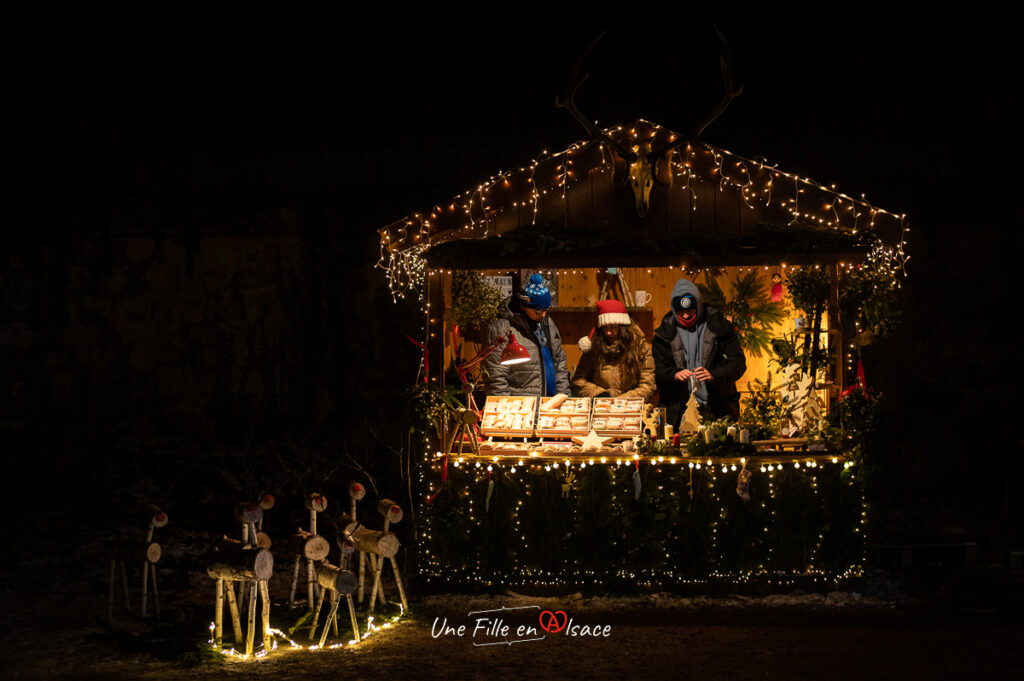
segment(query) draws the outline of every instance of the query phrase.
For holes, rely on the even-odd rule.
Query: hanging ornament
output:
[[[635,469],[632,476],[634,487],[634,499],[639,501],[642,485],[641,477],[639,471],[639,460],[634,458]]]
[[[575,474],[571,470],[567,470],[563,481],[561,484],[562,494],[562,498],[568,498],[573,485],[575,481]]]
[[[749,501],[750,497],[749,490],[749,484],[752,474],[746,467],[745,461],[742,468],[739,473],[736,491],[737,495],[744,501]]]
[[[492,466],[488,466],[488,485],[485,500],[485,512],[489,512],[489,506],[491,498],[493,493],[494,487],[494,483],[492,470]]]
[[[784,291],[781,274],[777,272],[772,274],[772,285],[770,291],[771,302],[781,302],[782,300]]]

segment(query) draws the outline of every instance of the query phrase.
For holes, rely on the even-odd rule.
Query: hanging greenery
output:
[[[770,301],[768,284],[760,279],[758,270],[752,270],[745,274],[738,273],[732,285],[733,297],[728,300],[716,277],[709,272],[705,273],[705,284],[698,283],[703,302],[716,306],[733,325],[744,349],[757,357],[769,350],[772,336],[772,327],[785,319],[785,311],[782,303]]]
[[[881,421],[883,414],[881,395],[872,395],[865,392],[861,386],[855,386],[838,401],[828,416],[826,434],[831,449],[842,453],[861,467],[866,478],[870,479],[872,474],[878,467],[879,457],[884,450],[885,444],[881,437]]]
[[[464,330],[472,330],[481,329],[500,315],[503,299],[501,291],[484,280],[480,273],[474,270],[455,270],[452,279],[452,322]]]
[[[770,372],[765,381],[754,379],[748,392],[741,402],[741,413],[739,421],[740,426],[749,430],[753,440],[760,440],[773,438],[778,434],[783,425],[789,418],[790,410],[778,389],[772,387],[772,376]]]
[[[900,312],[896,297],[897,280],[895,274],[888,268],[859,267],[845,274],[839,284],[839,306],[842,319],[857,325],[858,333],[853,340],[856,345],[863,346],[870,344],[875,338],[889,335],[899,322]]]
[[[820,334],[822,327],[822,318],[829,305],[829,279],[827,271],[816,267],[802,267],[789,272],[787,279],[787,287],[795,307],[804,311],[809,318],[809,333],[804,336],[800,358],[803,370],[808,374],[814,376],[818,367],[822,365],[820,351]]]

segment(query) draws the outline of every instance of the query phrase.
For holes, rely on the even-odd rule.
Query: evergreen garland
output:
[[[500,290],[487,282],[477,270],[458,270],[453,273],[452,282],[452,307],[451,311],[453,323],[465,330],[481,329],[499,316],[504,299]]]

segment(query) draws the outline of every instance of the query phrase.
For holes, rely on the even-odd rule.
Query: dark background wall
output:
[[[62,17],[59,25],[29,21],[12,59],[3,144],[4,243],[0,260],[0,450],[12,492],[32,487],[41,474],[71,484],[98,456],[115,457],[120,450],[189,450],[199,453],[287,438],[334,442],[377,456],[398,388],[411,383],[419,353],[403,336],[419,328],[414,304],[393,304],[377,261],[377,227],[450,197],[499,170],[522,165],[543,149],[559,150],[582,134],[574,120],[552,106],[574,60],[596,31],[556,24],[465,30],[460,27],[382,27],[326,32],[317,17],[252,28],[209,20],[198,30],[188,21],[137,22],[133,32],[104,31],[101,19]],[[979,22],[893,24],[847,18],[804,23],[722,21],[745,92],[704,135],[708,142],[867,197],[880,207],[909,214],[912,226],[904,322],[895,337],[870,349],[869,381],[886,395],[892,416],[890,497],[899,504],[925,504],[1012,528],[1022,516],[1011,465],[1021,449],[1014,283],[1023,215],[1015,193],[1020,106],[1012,92],[1020,68],[1002,32]],[[611,30],[593,54],[578,104],[602,124],[646,118],[680,130],[715,104],[719,91],[716,38],[707,22],[663,31]]]

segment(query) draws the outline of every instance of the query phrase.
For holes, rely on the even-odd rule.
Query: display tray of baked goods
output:
[[[598,435],[607,436],[616,436],[629,437],[641,434],[642,422],[640,415],[631,415],[599,416],[595,415],[592,420],[592,426],[594,430]]]
[[[576,456],[596,453],[607,456],[616,456],[629,454],[625,442],[609,442],[600,447],[585,447],[576,442],[559,440],[547,441],[542,439],[541,441],[489,441],[480,443],[480,456],[489,457],[494,455],[507,456],[518,456],[535,458],[556,458],[564,456]]]
[[[642,413],[645,402],[642,398],[599,398],[593,399],[592,427],[599,435],[608,436],[630,436],[639,435],[642,431]]]
[[[587,397],[569,397],[563,394],[559,394],[541,401],[535,433],[539,436],[561,436],[584,435],[590,431],[590,416],[591,400]]]
[[[530,396],[487,396],[480,425],[481,433],[487,436],[530,436],[534,433],[537,398]]]
[[[645,401],[641,398],[625,398],[597,397],[593,399],[593,414],[595,417],[602,416],[621,416],[634,415],[639,416],[642,412]]]

